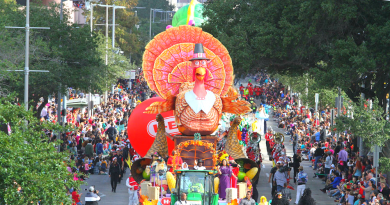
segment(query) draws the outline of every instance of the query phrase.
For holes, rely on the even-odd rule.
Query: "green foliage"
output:
[[[78,189],[82,182],[73,180],[73,175],[68,172],[66,162],[70,167],[74,166],[74,162],[68,162],[69,153],[65,152],[58,153],[55,147],[61,142],[51,143],[43,130],[47,129],[54,130],[63,130],[68,129],[54,124],[40,123],[31,111],[25,111],[23,106],[18,106],[10,103],[10,97],[6,98],[0,98],[0,123],[11,123],[12,134],[10,135],[0,130],[0,192],[0,204],[37,204],[38,200],[45,204],[71,204],[71,199],[67,194],[67,188],[73,187]],[[19,187],[23,190],[20,192],[16,191]],[[27,119],[28,125],[25,124]]]
[[[137,58],[141,62],[145,46],[146,46],[149,41],[150,25],[150,8],[157,9],[161,9],[164,11],[173,11],[175,6],[170,5],[168,0],[139,0],[137,6],[138,7],[145,7],[145,9],[138,9],[139,27],[138,31],[140,35],[139,39],[143,44],[141,51]],[[165,21],[164,15],[165,13],[156,12],[154,22],[153,21],[153,13],[152,18],[151,30],[152,38],[156,35],[166,30],[166,26],[171,24],[172,20]],[[172,19],[172,15],[168,17]]]
[[[132,56],[132,61],[136,60],[139,65],[140,63],[139,59],[135,58],[144,46],[139,39],[139,33],[135,27],[135,26],[139,21],[135,14],[134,9],[131,9],[139,2],[136,0],[120,0],[116,1],[110,0],[104,0],[99,2],[99,4],[110,5],[124,6],[127,8],[125,9],[120,8],[115,10],[115,24],[119,24],[115,26],[115,45],[121,49],[124,53],[124,55],[128,57]],[[95,33],[99,33],[105,35],[106,27],[103,25],[95,25],[98,24],[106,24],[106,7],[101,7],[94,4],[93,11],[93,29]],[[108,19],[108,24],[113,24],[112,23],[113,13],[113,9],[109,8]],[[85,15],[87,16],[87,22],[91,21],[90,20],[90,11],[85,11]],[[111,38],[112,34],[112,26],[110,25],[108,28],[108,34]],[[110,46],[112,44],[111,39],[109,42]]]
[[[390,158],[384,157],[380,157],[379,162],[379,172],[382,173],[388,173],[390,169]]]
[[[150,8],[157,8],[166,11],[172,11],[174,7],[170,5],[168,1],[164,0],[144,0],[140,1],[134,0],[121,0],[117,1],[109,0],[104,0],[98,3],[111,5],[114,4],[120,6],[125,6],[127,9],[116,9],[116,25],[117,23],[115,34],[115,45],[121,49],[126,57],[131,58],[131,61],[140,66],[142,63],[142,59],[144,48],[149,41]],[[93,18],[94,32],[97,33],[105,34],[105,26],[97,25],[95,24],[106,24],[106,8],[104,7],[94,6]],[[155,16],[155,23],[152,23],[152,30],[153,36],[165,30],[167,25],[171,24],[171,21],[164,21],[164,14],[156,13]],[[108,24],[112,24],[112,8],[109,8]],[[108,35],[112,37],[112,27],[109,25]],[[85,11],[87,17],[87,21],[90,21],[90,15],[89,11]],[[143,9],[133,8],[135,7],[146,7]],[[111,41],[109,41],[109,42],[111,46]],[[138,30],[136,27],[138,25]]]
[[[367,98],[378,97],[380,105],[384,104],[386,95],[390,90],[390,86],[384,88],[383,83],[389,81],[390,69],[390,43],[389,39],[390,27],[390,2],[373,0],[357,1],[350,0],[339,1],[296,0],[282,1],[272,0],[266,1],[250,0],[246,1],[234,0],[210,0],[206,5],[204,14],[208,19],[203,29],[212,34],[224,44],[231,54],[236,75],[244,74],[259,69],[266,69],[270,72],[277,73],[287,73],[298,76],[308,72],[322,88],[330,88],[341,87],[348,95],[352,99],[364,92]],[[367,89],[361,89],[361,84],[365,84]],[[374,89],[368,89],[371,81]]]
[[[58,93],[59,87],[64,92],[65,86],[87,91],[95,91],[97,92],[109,89],[106,85],[116,81],[119,76],[124,75],[125,70],[131,69],[131,67],[123,57],[108,51],[110,58],[121,59],[117,61],[110,61],[110,65],[106,66],[104,61],[105,57],[105,42],[100,35],[91,36],[90,30],[87,26],[81,27],[67,23],[68,18],[66,10],[64,13],[64,18],[62,23],[60,23],[59,10],[59,5],[52,4],[48,7],[37,4],[31,3],[30,14],[30,25],[36,27],[50,27],[50,30],[31,30],[30,35],[30,70],[49,70],[49,73],[30,73],[29,84],[29,99],[36,101],[40,97],[46,97],[51,94]],[[5,0],[0,0],[1,11],[0,20],[0,83],[10,92],[16,92],[19,98],[23,97],[24,83],[24,72],[8,72],[4,70],[20,70],[24,68],[24,58],[25,34],[24,30],[18,29],[5,29],[3,25],[18,26],[25,26],[25,9],[18,9],[17,5],[13,3],[6,3]]]
[[[372,103],[372,110],[367,102],[363,102],[357,103],[352,106],[353,118],[349,118],[345,116],[342,116],[336,119],[336,127],[338,131],[348,130],[356,136],[359,136],[363,138],[365,143],[370,147],[373,145],[377,145],[380,147],[384,147],[390,138],[390,123],[385,119],[384,112],[383,108],[378,105],[378,100],[374,99]]]

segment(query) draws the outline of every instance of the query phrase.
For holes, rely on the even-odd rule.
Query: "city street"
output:
[[[101,200],[98,204],[105,205],[109,205],[113,204],[120,205],[124,205],[128,204],[128,198],[127,189],[125,185],[125,178],[123,179],[121,184],[118,184],[117,192],[115,193],[111,192],[110,179],[107,175],[90,175],[90,178],[87,180],[88,186],[82,186],[83,194],[84,197],[86,192],[84,189],[93,184],[100,192],[101,196]],[[313,197],[316,201],[318,205],[335,204],[333,198],[329,198],[326,194],[322,193],[319,189],[324,187],[320,179],[313,178],[314,172],[309,166],[310,165],[309,161],[305,161],[300,164],[304,167],[304,171],[308,173],[309,180],[306,186],[307,188],[311,188]],[[259,196],[265,196],[269,200],[271,196],[271,186],[268,182],[269,173],[271,169],[272,163],[268,160],[268,156],[266,150],[265,139],[262,139],[261,144],[262,155],[264,159],[263,162],[263,166],[261,170],[259,183],[258,186]],[[285,144],[288,156],[293,156],[292,150],[292,146],[290,143],[290,137],[287,135],[285,135]],[[272,126],[273,130],[282,133],[286,132],[282,129],[277,128],[277,125],[273,118],[270,118],[270,121],[268,121],[268,125]],[[296,197],[296,190],[291,190],[292,196],[292,200],[289,204],[294,204]],[[297,187],[293,183],[289,184],[295,188]],[[124,177],[128,177],[128,170]],[[291,176],[293,176],[293,171],[291,171]]]
[[[304,170],[308,175],[309,178],[305,188],[310,188],[312,191],[312,196],[316,201],[318,205],[322,205],[335,204],[334,199],[329,197],[318,189],[324,188],[325,184],[322,184],[321,179],[313,178],[314,172],[310,165],[309,161],[303,161],[300,165],[304,167]],[[268,179],[270,171],[272,167],[272,162],[268,158],[266,147],[265,139],[262,139],[261,143],[261,147],[263,159],[263,166],[260,174],[260,178],[258,186],[259,196],[265,196],[269,200],[271,196],[271,184],[268,183]],[[290,144],[290,136],[285,134],[285,139],[284,143],[286,148],[286,152],[287,156],[293,156],[292,144]],[[267,123],[268,127],[270,124],[275,132],[286,133],[283,129],[278,128],[276,123],[271,117]],[[292,200],[289,204],[294,204],[296,197],[296,190],[291,190]],[[292,179],[290,185],[296,189],[296,184],[295,186]],[[293,169],[290,174],[293,178]]]
[[[247,190],[256,187],[258,195],[257,202],[263,197],[277,205],[286,203],[285,198],[291,198],[290,204],[298,204],[296,194],[304,191],[303,186],[311,190],[311,194],[306,191],[300,205],[370,204],[390,204],[390,68],[390,42],[387,37],[390,29],[390,0],[342,1],[260,1],[166,0],[74,1],[44,0],[33,1],[13,0],[0,0],[0,163],[0,205],[39,204],[96,204],[98,197],[88,192],[91,186],[100,193],[99,205],[127,205],[139,197],[135,191],[128,193],[127,179],[131,190],[137,189],[137,182],[149,178],[153,185],[162,186],[145,188],[151,199],[157,199],[167,191],[165,180],[171,187],[175,177],[170,175],[171,167],[182,170],[176,172],[177,190],[172,190],[180,204],[189,199],[187,204],[226,205],[238,196],[242,205],[256,205]],[[267,152],[267,143],[275,148],[272,153],[276,159],[286,162],[291,159],[289,176],[284,176],[289,168],[281,167],[275,174],[276,187],[281,193],[272,196],[272,183],[269,179],[274,164]],[[116,183],[121,172],[119,163],[144,157],[149,159],[135,161],[132,178],[128,167],[113,193],[110,180]],[[287,129],[293,133],[295,148],[303,148],[302,161],[298,167],[299,154],[294,157],[293,143],[290,135],[286,135]],[[270,126],[275,134],[272,138],[259,135]],[[308,182],[305,174],[298,173],[298,184],[294,183],[294,168],[307,172]],[[282,190],[288,177],[290,189]],[[163,198],[158,205],[170,203]],[[279,140],[284,135],[283,146]],[[250,180],[257,183],[251,187]],[[212,187],[214,178],[216,187]]]

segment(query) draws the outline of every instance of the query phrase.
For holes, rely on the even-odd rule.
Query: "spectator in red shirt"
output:
[[[249,83],[247,88],[249,92],[249,96],[252,97],[253,95],[253,89],[252,85],[249,85]]]
[[[252,86],[251,80],[248,81],[248,86]]]
[[[260,99],[260,88],[257,86],[255,86],[254,91],[256,95],[256,99]]]
[[[80,199],[80,198],[82,194],[82,193],[79,194],[75,189],[72,193],[72,197],[73,201],[76,205],[82,205]]]
[[[241,96],[242,95],[243,95],[244,90],[244,86],[241,84],[239,88]]]

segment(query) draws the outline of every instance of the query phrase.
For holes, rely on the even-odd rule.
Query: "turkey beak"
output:
[[[196,78],[200,81],[202,81],[204,78],[206,73],[206,69],[202,67],[198,67],[197,69],[196,67],[196,73],[195,71]]]

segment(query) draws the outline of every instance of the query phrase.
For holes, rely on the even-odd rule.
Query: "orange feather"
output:
[[[250,103],[246,101],[241,100],[235,101],[238,97],[238,93],[236,89],[232,86],[229,89],[226,97],[221,97],[223,107],[222,112],[226,112],[234,114],[245,114],[252,111],[250,107]]]
[[[156,114],[165,112],[176,109],[175,108],[175,106],[176,96],[171,95],[168,91],[168,93],[169,93],[166,100],[161,102],[156,102],[152,103],[149,107],[147,107],[145,112],[143,113],[150,114]]]

